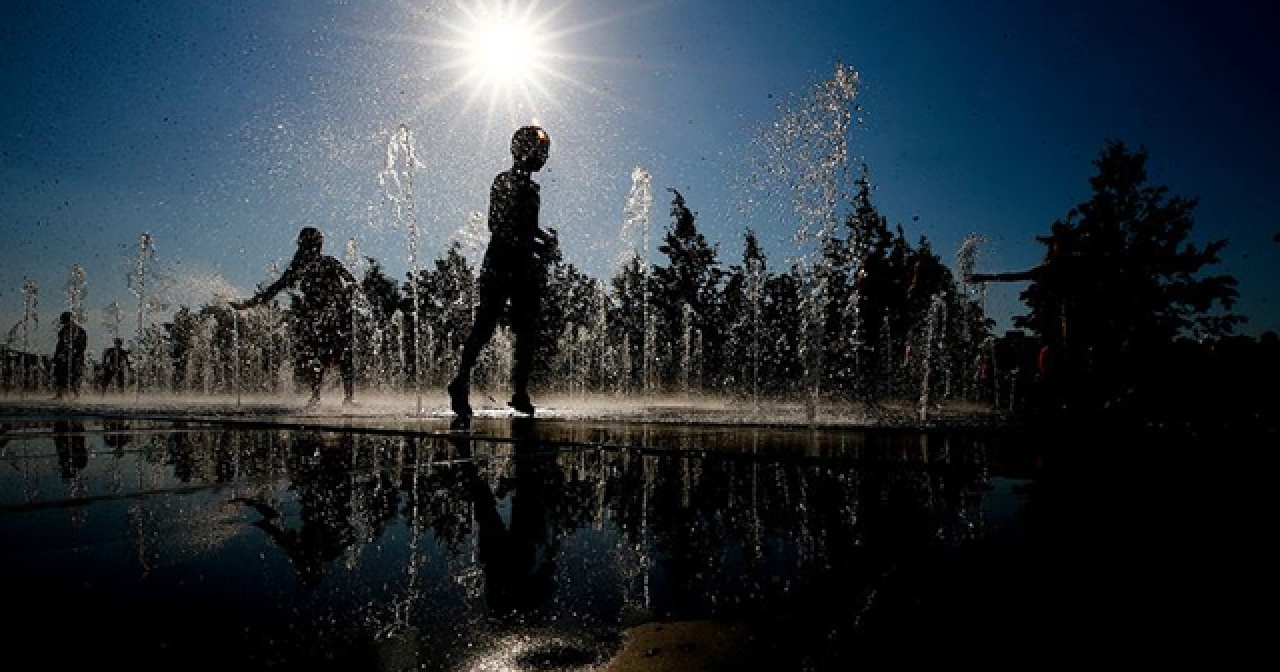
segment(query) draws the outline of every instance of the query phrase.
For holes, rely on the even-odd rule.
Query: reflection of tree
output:
[[[700,450],[697,438],[681,449],[595,449],[545,442],[523,420],[514,424],[512,444],[459,436],[449,442],[424,436],[402,441],[397,451],[366,436],[284,431],[174,431],[154,447],[144,435],[135,435],[139,458],[190,481],[288,484],[284,503],[265,493],[245,501],[263,516],[256,525],[288,555],[303,586],[316,587],[333,572],[332,561],[359,559],[364,546],[386,540],[388,524],[399,517],[412,530],[407,576],[441,571],[418,564],[435,544],[481,576],[489,615],[523,621],[549,614],[585,594],[589,610],[641,608],[643,613],[682,619],[747,616],[772,622],[786,614],[791,620],[778,626],[822,633],[821,619],[847,618],[857,597],[880,590],[884,576],[945,545],[971,542],[982,534],[967,518],[974,490],[981,487],[985,461],[959,442],[929,453],[915,435],[884,441],[869,439],[848,453],[822,452],[823,456]],[[409,581],[403,606],[396,606],[395,622],[406,627],[421,625],[421,592],[432,583]],[[604,563],[608,571],[575,576],[572,584],[558,585],[555,579],[579,564]],[[584,543],[598,558],[559,557]],[[61,433],[70,457],[74,430]],[[466,555],[474,549],[476,565],[467,565]],[[377,572],[375,560],[359,570]]]
[[[122,420],[105,419],[103,423],[104,432],[103,437],[104,444],[114,449],[117,458],[121,455],[124,447],[131,443],[133,437],[130,432],[132,426],[128,421]]]

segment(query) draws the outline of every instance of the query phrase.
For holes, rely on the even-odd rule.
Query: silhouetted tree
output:
[[[620,349],[623,384],[624,390],[642,385],[645,318],[644,264],[638,255],[633,255],[610,280],[611,307],[609,325],[610,336]]]
[[[765,284],[768,278],[767,259],[753,230],[746,230],[742,263],[729,267],[723,292],[724,322],[727,326],[723,369],[719,371],[720,383],[744,393],[756,391],[761,372],[762,354],[765,346],[764,319]]]
[[[721,283],[725,273],[718,260],[716,246],[710,244],[697,228],[696,215],[687,206],[683,196],[677,189],[669,189],[673,195],[671,207],[671,223],[658,250],[668,258],[668,265],[653,267],[654,301],[660,313],[659,341],[667,352],[665,377],[673,379],[686,355],[684,341],[687,330],[690,337],[701,340],[701,360],[707,353],[720,354],[726,335],[721,322]],[[722,368],[718,355],[708,369],[716,372]],[[688,366],[701,368],[701,362],[691,362]],[[702,370],[693,375],[701,378]]]
[[[418,360],[414,346],[415,338],[422,337],[424,376],[434,371],[446,375],[456,369],[456,358],[470,330],[477,297],[476,277],[458,242],[454,241],[435,262],[433,269],[420,271],[417,281],[422,313],[423,327],[420,332],[413,323],[417,316],[411,304],[411,298],[404,304],[406,351],[406,367],[411,373]],[[407,285],[402,294],[407,297],[415,296]],[[439,382],[428,377],[423,380],[424,384]]]
[[[372,257],[366,257],[367,265],[361,281],[361,290],[369,303],[374,321],[381,325],[387,324],[396,310],[402,308],[404,299],[400,288],[392,277],[388,275],[379,261]]]
[[[1143,383],[1172,364],[1168,359],[1171,344],[1181,335],[1212,339],[1229,334],[1245,318],[1229,313],[1238,295],[1235,278],[1228,275],[1200,276],[1206,267],[1217,262],[1226,240],[1216,240],[1201,247],[1189,241],[1197,199],[1169,196],[1167,187],[1148,185],[1146,149],[1132,151],[1119,141],[1109,141],[1094,164],[1098,171],[1090,180],[1092,195],[1053,224],[1049,235],[1038,239],[1048,247],[1043,263],[1033,272],[1031,283],[1020,295],[1030,313],[1014,317],[1014,325],[1032,330],[1046,346],[1042,360],[1057,404],[1086,409],[1111,406],[1142,391]]]
[[[564,259],[557,240],[552,247],[539,318],[539,347],[532,378],[536,385],[552,385],[573,380],[583,384],[599,384],[602,373],[600,366],[605,335],[596,333],[605,328],[600,317],[609,298],[596,281]]]

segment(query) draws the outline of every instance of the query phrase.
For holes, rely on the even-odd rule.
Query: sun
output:
[[[474,127],[479,124],[485,133],[576,113],[582,102],[592,97],[610,101],[614,94],[599,85],[591,73],[614,62],[606,55],[581,49],[594,31],[648,9],[645,1],[620,13],[598,15],[599,5],[588,0],[454,0],[438,11],[431,12],[426,33],[404,37],[425,47],[422,63],[426,71],[423,81],[430,82],[421,99],[425,107],[451,117],[459,126]]]
[[[546,69],[544,43],[534,24],[525,17],[509,16],[492,16],[484,20],[469,34],[471,70],[469,75],[481,88],[509,93],[533,82],[538,73]]]
[[[558,12],[543,10],[538,2],[512,2],[500,0],[472,0],[455,4],[456,14],[443,22],[449,37],[440,43],[453,55],[444,66],[456,73],[454,89],[466,91],[468,109],[481,100],[486,101],[490,118],[505,108],[509,116],[528,118],[537,115],[541,104],[552,99],[549,87],[552,81],[565,78],[552,65],[556,59],[554,21]]]

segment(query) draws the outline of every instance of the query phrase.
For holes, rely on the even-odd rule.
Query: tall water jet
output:
[[[957,253],[957,266],[961,279],[963,295],[969,300],[981,316],[986,314],[987,282],[975,277],[974,271],[982,246],[986,241],[982,235],[970,233],[966,235]],[[983,355],[982,351],[986,350],[991,369],[987,374],[991,376],[993,405],[998,405],[999,395],[999,380],[995,370],[996,361],[993,337],[987,336],[984,341],[975,347],[975,359],[980,359]],[[964,329],[963,339],[967,344],[975,338],[970,329],[971,321],[966,319],[961,321]]]
[[[634,252],[640,262],[641,278],[642,342],[641,383],[643,392],[647,395],[656,387],[656,370],[654,365],[656,342],[656,327],[651,313],[649,292],[652,194],[651,175],[645,167],[637,166],[631,172],[632,185],[624,209],[623,237],[628,238],[639,234],[639,245]]]
[[[233,384],[235,391],[237,408],[241,405],[242,388],[241,379],[241,351],[240,324],[239,311],[231,310],[232,320],[232,344],[231,344],[233,355]]]
[[[942,293],[938,293],[932,298],[926,321],[925,330],[922,343],[922,365],[921,388],[919,399],[918,412],[919,419],[922,423],[927,420],[932,397],[931,380],[935,363],[935,340],[941,325],[945,324],[945,301]]]
[[[757,187],[773,198],[789,200],[798,221],[793,238],[799,252],[793,263],[808,285],[804,294],[802,311],[801,360],[804,365],[805,411],[810,424],[815,420],[822,383],[826,312],[832,268],[824,252],[834,238],[838,219],[836,208],[844,199],[844,188],[850,177],[848,165],[850,136],[853,126],[854,102],[860,87],[859,72],[837,63],[833,77],[819,83],[793,105],[781,107],[779,119],[757,136],[753,160],[758,164],[753,179]]]
[[[148,266],[154,258],[154,252],[152,238],[149,233],[145,232],[140,235],[138,255],[135,259],[134,269],[129,278],[128,287],[138,300],[137,317],[136,342],[141,345],[144,336],[146,307],[146,282],[148,275]],[[141,390],[141,375],[136,375],[135,380],[135,399],[140,398]]]
[[[347,240],[345,248],[345,265],[357,282],[356,289],[352,297],[351,322],[348,326],[352,335],[352,369],[357,380],[367,377],[367,372],[361,372],[361,364],[368,359],[361,356],[360,349],[362,340],[359,326],[360,316],[370,314],[369,303],[362,290],[362,281],[364,273],[364,260],[360,253],[358,241],[354,237]],[[367,346],[371,339],[363,339]]]
[[[30,355],[31,332],[34,327],[38,327],[38,287],[33,281],[27,280],[23,282],[24,307],[23,316],[21,324],[22,328],[22,344],[20,396],[25,397],[25,391],[29,381],[28,362]]]
[[[762,325],[762,311],[764,292],[764,258],[758,255],[751,255],[746,262],[746,293],[750,308],[750,318],[752,323],[751,332],[750,360],[753,409],[759,411],[759,374],[761,353],[760,336]]]
[[[85,308],[86,290],[87,292],[86,272],[80,264],[72,264],[66,285],[67,308],[79,324],[84,324],[86,319]]]
[[[112,300],[103,310],[102,325],[103,325],[110,339],[114,339],[120,337],[120,328],[123,322],[123,315],[121,307],[118,301]]]
[[[384,169],[379,175],[379,182],[385,198],[392,206],[392,227],[404,226],[407,237],[408,260],[412,279],[410,288],[413,307],[414,337],[414,385],[417,397],[417,414],[422,414],[422,390],[423,348],[422,329],[423,325],[419,285],[418,232],[415,219],[413,196],[413,176],[418,163],[414,146],[414,135],[407,125],[401,122],[387,145]]]

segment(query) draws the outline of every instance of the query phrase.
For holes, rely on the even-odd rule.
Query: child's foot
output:
[[[468,400],[469,392],[469,386],[461,380],[455,379],[447,387],[447,391],[450,397],[452,411],[457,415],[461,417],[470,417],[473,412]]]
[[[508,403],[508,406],[517,411],[530,415],[535,414],[535,408],[532,404],[530,399],[527,393],[516,393]]]

